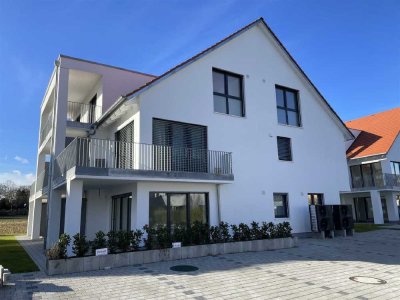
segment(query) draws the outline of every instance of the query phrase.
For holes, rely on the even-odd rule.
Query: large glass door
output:
[[[359,197],[352,200],[354,200],[354,204],[356,216],[356,222],[361,222],[359,223],[366,222],[373,222],[373,211],[372,207],[371,198],[369,197]]]
[[[130,192],[129,194],[117,195],[112,197],[112,207],[111,218],[112,216],[111,225],[111,230],[114,231],[127,230],[131,230],[131,205],[132,195]]]
[[[187,224],[187,205],[186,207],[187,199],[187,194],[169,194],[169,202],[170,204],[169,208],[170,222],[171,231],[173,231],[176,226],[182,225],[186,226]]]

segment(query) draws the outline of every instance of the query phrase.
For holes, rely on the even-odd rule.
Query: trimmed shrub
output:
[[[115,231],[111,231],[107,233],[108,240],[107,243],[107,247],[109,251],[109,253],[116,253],[117,247],[117,235]]]
[[[54,260],[59,259],[61,258],[60,253],[61,253],[59,245],[59,243],[57,242],[53,244],[49,250],[47,250],[46,254],[49,260]]]
[[[260,227],[258,222],[253,221],[251,224],[251,230],[250,228],[251,234],[251,239],[254,240],[258,240],[263,238],[262,231]]]
[[[171,242],[181,242],[183,246],[185,246],[190,245],[191,241],[190,236],[190,232],[185,225],[177,225],[173,230],[171,240]]]
[[[91,242],[92,249],[92,253],[94,256],[96,248],[97,249],[106,248],[107,246],[106,234],[103,232],[102,231],[98,231],[95,235],[95,239]]]
[[[149,250],[154,249],[155,249],[157,241],[156,234],[156,230],[148,225],[146,224],[143,228],[144,232],[146,233],[146,237],[144,240],[145,247]]]
[[[171,241],[170,234],[168,230],[167,226],[163,225],[159,225],[155,228],[155,232],[157,240],[157,248],[163,249],[166,248],[170,248],[171,246]]]
[[[133,249],[136,250],[138,249],[142,239],[144,232],[142,230],[136,229],[138,230],[130,231],[130,243]]]
[[[240,240],[243,241],[251,240],[252,234],[251,236],[251,231],[248,225],[244,223],[241,223],[239,224]]]
[[[210,242],[210,230],[208,225],[198,221],[195,221],[191,227],[190,234],[192,243],[196,245],[206,244]]]
[[[86,239],[85,235],[80,235],[82,234],[78,233],[73,236],[73,241],[72,252],[78,257],[83,257],[89,249],[89,245]]]
[[[116,232],[116,240],[117,248],[123,252],[124,252],[128,251],[130,247],[131,238],[131,233],[130,231],[126,231],[123,230]]]
[[[284,222],[276,225],[276,237],[279,238],[283,238],[292,237],[292,233],[291,235],[292,229],[289,222]]]
[[[60,235],[58,243],[59,251],[59,258],[67,258],[67,248],[70,243],[71,239],[69,235],[64,233]]]

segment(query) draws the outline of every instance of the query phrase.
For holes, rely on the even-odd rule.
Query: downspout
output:
[[[216,184],[217,207],[217,213],[218,223],[219,225],[222,220],[221,217],[221,210],[220,206],[221,208],[220,201],[220,184]]]
[[[56,68],[55,85],[55,89],[53,106],[52,125],[51,147],[49,167],[48,182],[48,196],[47,203],[48,201],[47,208],[47,222],[46,235],[44,238],[44,246],[46,249],[47,245],[47,239],[49,224],[49,209],[50,207],[49,202],[51,201],[53,192],[52,187],[52,178],[54,171],[54,152],[53,154],[55,139],[54,139],[56,120],[56,110],[58,103],[57,98],[58,100],[58,88],[59,74],[60,62],[58,58],[54,63]]]

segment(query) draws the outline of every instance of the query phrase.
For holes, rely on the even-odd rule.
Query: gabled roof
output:
[[[266,30],[271,34],[280,47],[304,77],[321,99],[332,114],[333,118],[336,120],[349,140],[355,137],[352,134],[338,115],[329,104],[327,101],[301,68],[271,29],[262,17],[261,17],[218,42],[206,49],[169,70],[138,88],[129,93],[117,100],[114,104],[98,121],[100,125],[112,112],[116,110],[128,99],[130,99],[138,95],[149,88],[153,86],[175,72],[187,66],[198,59],[221,46],[225,43],[236,37],[242,33],[259,24],[263,25]]]
[[[371,115],[347,122],[346,123],[346,127],[353,129],[360,130],[361,132],[352,144],[347,151],[347,158],[352,159],[382,154],[386,154],[390,149],[400,132],[400,107],[398,107],[393,109]]]

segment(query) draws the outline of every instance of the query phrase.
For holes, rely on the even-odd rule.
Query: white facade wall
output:
[[[384,173],[392,173],[391,166],[390,162],[393,161],[400,162],[400,132],[396,139],[386,156],[387,158],[382,164],[382,168]]]
[[[100,99],[97,105],[102,106],[102,111],[104,112],[122,95],[124,95],[139,87],[154,78],[153,76],[143,74],[117,68],[115,68],[99,64],[87,62],[67,57],[61,56],[62,67],[65,68],[74,69],[98,74],[102,76],[101,80],[102,82],[102,91]]]
[[[309,231],[307,193],[324,193],[326,204],[340,203],[339,192],[349,190],[349,182],[345,152],[344,134],[328,114],[315,93],[292,66],[281,54],[271,41],[258,27],[255,27],[183,69],[165,79],[141,95],[140,104],[140,143],[152,143],[152,117],[204,125],[208,127],[208,149],[233,152],[233,171],[235,178],[234,183],[221,186],[221,211],[223,220],[232,223],[274,220],[273,199],[273,192],[289,192],[290,220],[296,232]],[[244,75],[244,87],[246,116],[242,118],[214,113],[213,102],[212,67]],[[299,90],[302,124],[301,128],[279,125],[277,120],[275,83]],[[278,161],[276,136],[283,136],[292,138],[293,162]]]

